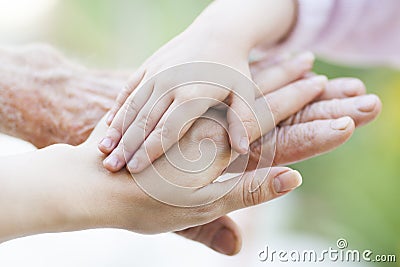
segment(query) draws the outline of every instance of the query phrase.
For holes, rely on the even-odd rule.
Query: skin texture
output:
[[[360,125],[367,123],[377,116],[380,110],[380,101],[373,95],[372,100],[361,108],[355,104],[362,100],[365,89],[360,81],[353,79],[338,79],[328,83],[326,90],[316,96],[315,92],[319,92],[314,88],[309,88],[312,95],[309,99],[305,99],[304,108],[298,113],[292,110],[285,114],[290,118],[278,125],[276,137],[276,155],[274,160],[275,164],[286,164],[290,162],[302,160],[328,151],[338,146],[347,140],[354,130],[354,125],[351,121],[338,126],[333,119],[345,116],[350,116]],[[65,83],[60,84],[54,83],[54,87],[46,87],[50,92],[54,90],[54,94],[39,94],[40,98],[34,97],[39,91],[33,82],[18,94],[7,100],[17,113],[22,113],[21,117],[32,119],[32,123],[27,120],[14,122],[10,117],[10,113],[1,113],[2,128],[8,132],[20,137],[27,136],[37,145],[49,144],[55,140],[75,144],[87,138],[87,131],[78,131],[82,136],[76,134],[77,128],[71,127],[81,120],[86,120],[90,124],[84,126],[93,129],[96,123],[104,114],[107,101],[99,102],[96,90],[85,93],[79,94],[80,90],[87,92],[82,85],[65,89]],[[224,216],[211,223],[177,232],[184,236],[203,243],[222,253],[231,255],[237,253],[240,249],[241,241],[238,228],[229,217]],[[262,85],[264,76],[272,76],[276,77],[275,83],[265,83],[262,90],[266,92],[272,92],[298,79],[311,69],[312,61],[305,61],[295,57],[269,66],[268,62],[260,62],[252,64],[252,72],[255,80]],[[34,127],[26,128],[24,124],[37,123],[44,129],[51,128],[56,125],[58,120],[64,121],[66,126],[64,130],[55,132],[43,131],[43,136],[36,131]],[[27,102],[43,101],[53,104],[37,109],[35,118],[29,117],[29,111],[25,107]],[[39,66],[35,69],[30,70],[38,76],[42,71],[38,61],[43,60],[47,48],[41,47],[42,56],[30,59],[28,66]],[[195,130],[201,135],[207,135],[222,136],[217,127],[210,127],[206,125],[203,130],[201,126]],[[115,97],[119,88],[113,88],[111,85],[123,80],[117,75],[102,75],[110,86],[109,92],[113,91]],[[79,207],[69,208],[70,213],[77,215],[53,219],[59,222],[69,221],[73,218],[82,218]],[[257,161],[260,154],[259,141],[255,141],[252,146],[250,159]],[[97,193],[94,197],[91,188],[82,191],[89,193],[89,198],[96,202],[97,207],[99,202]],[[14,69],[18,69],[21,65],[14,63],[13,68],[5,68],[2,74],[13,73]],[[329,104],[333,97],[336,104],[347,108],[342,110],[334,109],[333,105]],[[0,93],[20,87],[5,84]],[[85,112],[88,105],[100,107],[92,113]],[[76,109],[63,109],[75,102],[79,102]],[[67,98],[65,93],[70,90],[74,92],[74,97]],[[63,195],[53,187],[55,198]],[[314,96],[317,103],[305,106],[307,101],[312,101]],[[83,77],[90,72],[85,70],[76,75]],[[65,71],[70,71],[70,64],[64,64]],[[49,49],[49,58],[53,55],[54,51]],[[118,194],[114,190],[111,199]],[[309,108],[317,104],[319,108]],[[68,230],[68,226],[64,226],[63,230]],[[354,97],[352,102],[347,97]],[[54,115],[50,120],[48,114]],[[109,213],[108,218],[114,218]],[[47,228],[43,231],[53,231]],[[6,53],[12,57],[16,55]],[[21,83],[21,79],[14,83]],[[211,128],[217,132],[210,132]],[[291,88],[296,91],[298,87]],[[104,93],[100,91],[100,97]],[[111,96],[109,103],[113,101]],[[302,105],[296,107],[302,109]],[[79,159],[84,158],[80,154]]]
[[[59,52],[47,45],[31,45],[26,47],[16,48],[0,48],[0,131],[7,134],[29,141],[39,148],[58,143],[67,143],[77,145],[85,141],[99,120],[113,104],[116,96],[125,83],[128,76],[122,73],[90,71],[65,59]]]

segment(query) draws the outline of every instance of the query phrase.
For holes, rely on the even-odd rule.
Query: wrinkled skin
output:
[[[30,141],[38,147],[42,147],[61,142],[75,145],[84,142],[99,120],[114,103],[114,99],[123,86],[127,76],[110,72],[90,71],[70,63],[54,50],[46,46],[33,46],[19,50],[0,50],[0,68],[1,72],[0,87],[0,130],[6,133]],[[377,96],[362,96],[366,90],[360,81],[353,79],[339,79],[329,82],[325,91],[315,98],[310,99],[311,104],[299,107],[300,111],[295,114],[279,118],[280,124],[277,129],[276,141],[277,149],[273,163],[281,165],[306,159],[331,150],[346,141],[354,130],[354,123],[336,125],[333,119],[350,116],[358,126],[370,122],[379,114],[381,105]],[[183,236],[201,242],[222,253],[232,255],[240,250],[240,236],[237,225],[228,217],[224,216],[211,223],[178,232]],[[312,67],[312,61],[301,68],[289,60],[267,68],[263,64],[257,63],[251,66],[253,77],[266,94],[270,93],[306,75]],[[257,162],[260,155],[260,140],[256,140],[251,146],[250,155],[251,162]],[[271,75],[275,76],[275,83],[263,84],[264,78]],[[250,163],[249,168],[255,168]],[[270,98],[275,96],[270,94]]]

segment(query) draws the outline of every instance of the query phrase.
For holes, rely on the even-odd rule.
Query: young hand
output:
[[[154,75],[170,67],[190,62],[212,62],[230,66],[250,78],[248,56],[251,49],[262,44],[264,46],[276,43],[285,38],[294,24],[296,11],[295,0],[247,0],[245,6],[242,0],[220,0],[212,3],[194,22],[187,30],[163,47],[143,65],[117,99],[117,103],[111,111],[108,121],[111,125],[105,137],[99,145],[99,149],[106,154],[112,153],[103,163],[109,171],[118,171],[127,163],[131,172],[137,173],[145,168],[166,151],[184,135],[197,117],[203,115],[208,108],[226,100],[229,105],[227,115],[230,140],[233,149],[242,154],[247,153],[249,143],[258,124],[253,112],[254,96],[261,95],[250,88],[254,87],[232,81],[228,90],[204,85],[176,89],[161,97],[169,89],[176,84],[178,78],[170,75],[150,82],[146,82]],[[135,87],[139,89],[131,95]],[[202,101],[192,101],[200,97]],[[207,71],[212,74],[212,70]]]
[[[116,104],[111,111],[108,121],[111,125],[99,146],[100,150],[107,154],[112,153],[104,162],[105,167],[111,171],[118,171],[128,163],[129,170],[134,173],[138,173],[163,154],[186,133],[197,118],[203,115],[210,107],[220,104],[229,98],[229,107],[227,113],[232,148],[242,154],[248,151],[249,141],[257,125],[252,109],[255,98],[255,86],[244,84],[234,79],[235,75],[250,78],[250,74],[248,62],[248,52],[241,47],[229,46],[217,40],[204,41],[205,37],[196,31],[188,30],[167,44],[146,61],[119,96]],[[210,79],[224,79],[231,88],[227,89],[205,84],[191,84],[189,82]],[[213,65],[206,62],[215,62],[228,69],[233,68],[231,77],[210,77],[224,75],[213,69]],[[173,66],[178,66],[171,71],[161,72]],[[188,85],[172,89],[184,83]],[[151,77],[157,73],[156,79]],[[184,63],[194,62],[192,65]]]

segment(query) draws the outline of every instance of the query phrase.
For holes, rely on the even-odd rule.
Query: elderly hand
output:
[[[110,73],[92,74],[97,72],[88,71],[69,63],[58,64],[67,61],[51,48],[44,46],[36,46],[18,51],[1,51],[0,56],[10,58],[2,67],[2,105],[0,109],[1,125],[2,129],[9,133],[33,142],[36,146],[45,146],[55,142],[77,144],[85,140],[97,122],[112,105],[113,100],[126,80],[127,76]],[[342,120],[337,121],[333,119],[349,116],[356,122],[356,126],[367,123],[378,115],[380,108],[380,101],[374,96],[361,96],[366,92],[363,84],[355,79],[338,79],[328,83],[327,88],[318,99],[314,99],[320,90],[309,90],[316,93],[305,99],[305,103],[296,106],[297,110],[284,114],[291,118],[281,122],[276,131],[276,152],[273,162],[277,164],[286,164],[290,162],[299,161],[321,153],[325,153],[343,143],[352,133],[354,129],[352,122],[347,125]],[[307,74],[312,67],[312,60],[304,60],[304,57],[297,57],[273,64],[251,64],[254,79],[265,93],[270,104],[279,99],[279,88],[284,87]],[[229,217],[223,216],[210,223],[178,232],[179,234],[202,243],[222,253],[231,255],[239,251],[241,242],[237,226]],[[250,163],[259,162],[259,157],[262,153],[259,148],[260,139],[251,145]],[[198,133],[221,134],[219,127],[211,127],[206,129],[196,128]],[[21,60],[32,66],[37,66],[37,70],[19,70]],[[15,76],[32,77],[27,83],[25,79],[10,79]],[[59,66],[59,72],[48,72],[49,67],[53,69],[55,65]],[[58,60],[49,60],[46,64],[42,64],[44,59],[54,57]],[[299,84],[285,88],[287,93],[291,87],[294,91]],[[9,114],[21,114],[19,116],[11,118]],[[277,121],[284,120],[284,116],[278,116]],[[47,105],[34,105],[39,101]],[[86,112],[88,106],[92,107],[90,113]],[[56,74],[64,79],[54,79]],[[304,107],[309,101],[315,101],[310,105]],[[98,200],[97,195],[93,195],[94,200]],[[14,112],[1,112],[7,109]],[[39,131],[33,126],[39,126]],[[255,168],[250,164],[249,169]],[[343,107],[338,110],[337,105]],[[29,116],[32,112],[36,116]],[[24,118],[21,122],[17,118]],[[41,79],[33,78],[37,76]],[[88,187],[87,192],[91,192]]]

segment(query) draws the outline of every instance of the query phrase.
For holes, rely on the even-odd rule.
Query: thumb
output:
[[[223,216],[209,223],[202,225],[194,227],[189,228],[175,233],[188,239],[199,242],[216,251],[223,254],[232,256],[236,254],[240,251],[242,244],[241,234],[239,229],[237,225],[229,216]]]
[[[208,186],[213,193],[222,195],[225,192],[229,192],[217,201],[220,201],[217,206],[221,207],[219,211],[222,214],[226,214],[233,211],[261,204],[284,195],[300,186],[302,182],[302,178],[299,172],[286,167],[270,167],[272,168],[257,169],[257,170],[245,173],[239,177],[230,179],[221,183],[214,183]]]

